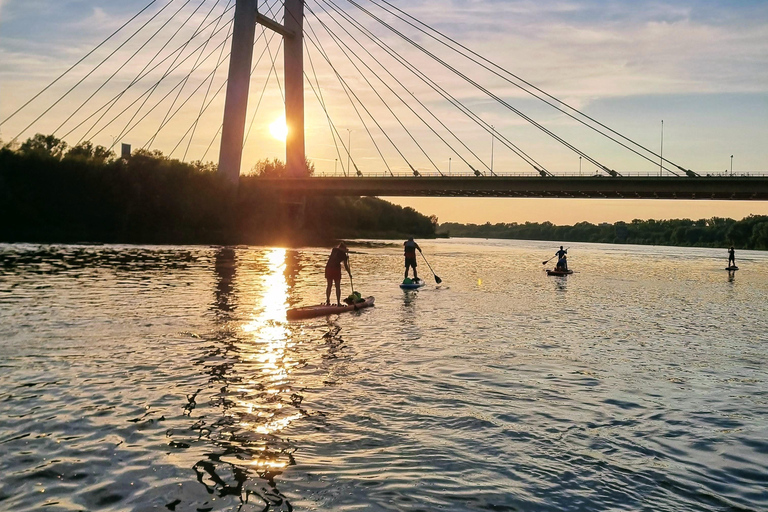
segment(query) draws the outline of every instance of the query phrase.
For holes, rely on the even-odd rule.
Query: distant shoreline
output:
[[[569,226],[558,226],[548,222],[543,223],[475,224],[445,223],[438,225],[437,234],[451,237],[487,239],[599,243],[605,243],[621,245],[653,245],[660,246],[726,248],[733,246],[737,249],[756,250],[768,250],[768,216],[758,216],[752,215],[740,220],[716,218],[694,220],[686,219],[662,220],[635,220],[629,223],[623,222],[596,224],[584,222]]]

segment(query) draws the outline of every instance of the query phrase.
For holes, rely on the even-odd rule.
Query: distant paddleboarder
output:
[[[559,259],[555,268],[556,271],[566,272],[568,271],[567,264],[567,256],[563,255],[563,257]]]
[[[735,261],[735,251],[733,246],[731,246],[728,250],[728,266],[730,267],[734,267],[736,266]]]
[[[407,279],[409,272],[409,268],[413,268],[414,281],[418,279],[417,270],[416,249],[421,253],[422,251],[418,244],[410,237],[404,244],[405,270],[404,278]]]
[[[336,289],[337,305],[341,305],[341,292],[340,288],[341,272],[341,265],[343,264],[351,280],[351,274],[349,266],[348,253],[348,249],[342,241],[337,247],[333,248],[326,265],[325,272],[325,277],[327,281],[326,296],[326,304],[330,306],[330,297],[332,285],[335,284]]]
[[[556,269],[566,271],[568,270],[567,265],[567,249],[564,249],[563,246],[560,246],[560,250],[556,251],[555,256],[559,257],[556,265]]]

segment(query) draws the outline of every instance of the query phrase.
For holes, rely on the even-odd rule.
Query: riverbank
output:
[[[694,220],[686,219],[662,220],[635,220],[630,223],[623,222],[596,224],[583,222],[570,226],[559,226],[548,222],[542,223],[525,223],[471,224],[445,223],[438,226],[437,234],[453,237],[526,240],[623,244],[694,247],[726,248],[732,245],[737,249],[768,250],[768,216],[756,216],[752,215],[740,220],[721,218],[714,218]]]
[[[10,243],[126,243],[134,244],[275,245],[290,247],[333,244],[337,239],[434,237],[437,219],[374,197],[314,197],[299,203],[291,203],[260,192],[258,175],[242,176],[236,193],[216,172],[213,164],[185,163],[167,158],[157,152],[137,151],[128,159],[117,159],[102,147],[79,146],[67,150],[62,142],[46,144],[47,137],[29,140],[17,149],[1,148],[0,154],[0,241]]]

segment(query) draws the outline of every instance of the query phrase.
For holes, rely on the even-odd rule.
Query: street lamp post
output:
[[[579,176],[582,176],[582,156],[580,156],[579,159]]]
[[[730,166],[730,170],[731,176],[733,173],[733,160],[734,156],[732,154],[730,157],[731,164]]]
[[[348,161],[347,172],[351,172],[350,162],[351,160],[351,129],[347,129],[348,133],[348,149],[347,147],[348,155]]]
[[[334,172],[334,176],[336,176],[337,173],[338,159],[337,157],[335,160]]]
[[[494,150],[495,130],[493,125],[491,126],[492,134],[491,157],[491,163],[490,168],[491,174],[493,174],[494,156]]]
[[[664,128],[664,122],[665,121],[661,120],[661,140],[660,161],[660,174],[658,175],[662,176],[663,172],[663,150]]]
[[[448,173],[450,177],[451,174],[451,157],[449,157],[449,168]]]

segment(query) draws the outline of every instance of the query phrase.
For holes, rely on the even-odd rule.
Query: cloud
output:
[[[586,101],[591,97],[611,97],[655,94],[768,92],[768,9],[749,5],[739,8],[711,1],[704,6],[682,2],[638,2],[630,4],[588,0],[577,2],[547,1],[472,1],[454,2],[449,10],[434,0],[424,0],[407,9],[412,14],[522,77],[557,95],[581,98]],[[423,35],[420,41],[430,43]]]

